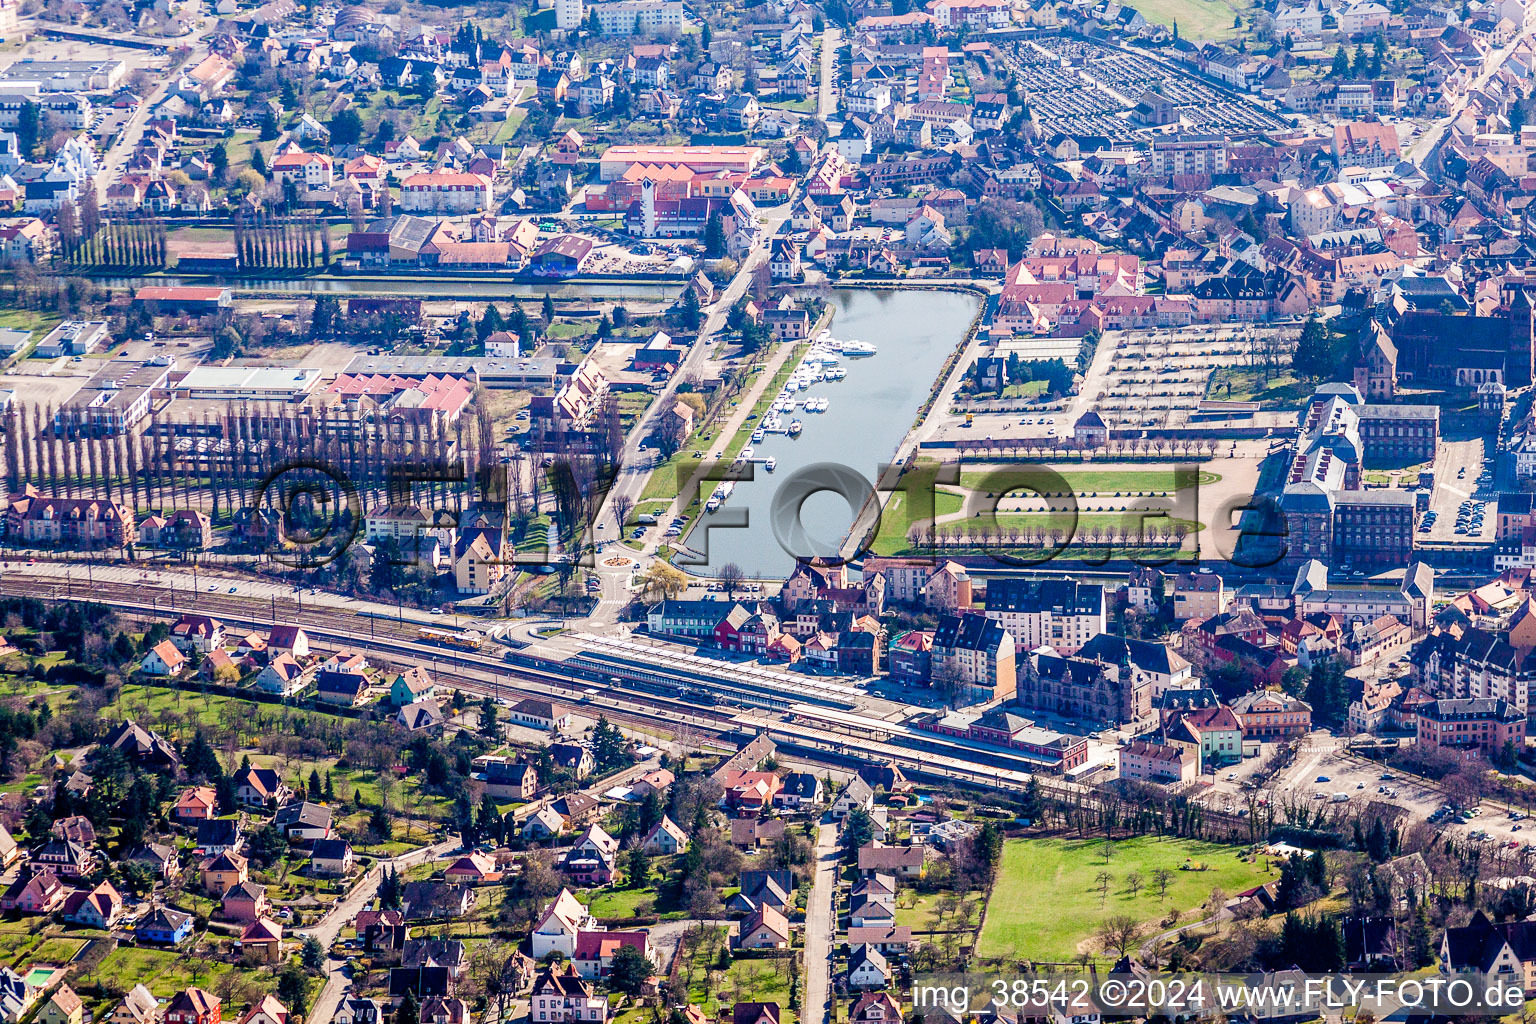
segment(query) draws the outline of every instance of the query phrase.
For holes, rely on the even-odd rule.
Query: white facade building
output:
[[[596,11],[601,32],[605,35],[650,35],[668,31],[680,32],[684,25],[682,0],[609,0],[609,2],[594,4],[592,10]]]

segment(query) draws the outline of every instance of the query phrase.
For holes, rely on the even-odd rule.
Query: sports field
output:
[[[1204,916],[1194,912],[1218,886],[1229,896],[1272,879],[1262,861],[1253,865],[1239,858],[1237,847],[1176,838],[1141,837],[1115,842],[1106,865],[1103,840],[1023,839],[1006,842],[999,876],[988,905],[977,952],[981,959],[1025,959],[1066,962],[1081,952],[1100,953],[1094,936],[1102,921],[1111,916],[1126,914],[1146,923],[1145,936],[1150,937],[1171,908],[1179,908],[1186,923]],[[1152,874],[1162,867],[1174,872],[1165,896],[1159,896]],[[1136,896],[1130,894],[1125,880],[1134,872],[1140,873],[1145,884]],[[1106,870],[1112,877],[1106,896],[1102,896],[1097,876]]]

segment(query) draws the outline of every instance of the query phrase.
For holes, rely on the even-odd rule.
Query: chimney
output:
[[[655,206],[655,182],[648,178],[642,182],[642,219],[643,223],[642,232],[644,237],[649,238],[655,237],[657,225]]]

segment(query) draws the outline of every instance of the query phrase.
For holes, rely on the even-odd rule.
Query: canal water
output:
[[[771,473],[758,463],[751,481],[739,481],[721,510],[703,514],[699,528],[689,532],[688,547],[707,556],[707,564],[686,566],[692,573],[707,574],[732,561],[752,576],[785,577],[799,556],[832,555],[838,550],[858,510],[837,491],[814,489],[841,480],[844,493],[873,488],[882,464],[893,456],[934,386],[936,376],[975,318],[980,298],[971,294],[921,290],[833,291],[834,318],[829,333],[838,341],[857,340],[874,344],[879,352],[869,357],[842,356],[838,365],[848,370],[845,380],[815,384],[801,396],[828,399],[828,411],[814,414],[798,408],[791,414],[805,425],[798,439],[772,433],[753,445],[755,456],[774,456],[777,468]],[[798,508],[798,529],[793,513]]]

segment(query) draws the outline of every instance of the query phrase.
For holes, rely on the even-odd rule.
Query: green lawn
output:
[[[549,532],[552,520],[549,515],[540,515],[531,521],[522,536],[516,540],[516,549],[521,554],[542,553],[547,550],[549,542]]]
[[[546,338],[552,341],[568,341],[582,339],[594,334],[598,328],[596,322],[585,321],[581,322],[566,322],[557,320],[546,329]]]
[[[1289,370],[1270,375],[1267,381],[1254,369],[1224,368],[1216,370],[1210,379],[1206,397],[1212,401],[1254,401],[1287,407],[1300,405],[1312,394],[1316,386],[1314,381],[1300,380]]]
[[[1130,0],[1129,5],[1142,13],[1148,21],[1169,26],[1177,23],[1181,37],[1188,39],[1225,39],[1234,35],[1233,18],[1240,14],[1246,16],[1253,6],[1243,0]]]
[[[498,128],[493,138],[493,142],[497,144],[504,144],[509,143],[527,116],[527,109],[521,106],[511,108],[505,120]]]
[[[642,392],[629,392],[621,393],[618,397],[618,408],[622,430],[627,434],[635,423],[642,418],[656,397],[650,390]]]
[[[1068,961],[1081,950],[1100,952],[1094,932],[1107,916],[1127,914],[1145,922],[1147,936],[1172,907],[1183,911],[1185,920],[1199,919],[1197,909],[1217,886],[1230,895],[1274,878],[1262,865],[1242,861],[1237,847],[1175,838],[1140,837],[1115,842],[1106,867],[1104,840],[1023,839],[1007,841],[977,949],[978,957]],[[1151,885],[1154,869],[1167,868],[1175,873],[1164,900]],[[1141,873],[1147,884],[1135,898],[1127,892],[1124,879],[1134,871]],[[1097,875],[1106,869],[1113,877],[1107,898],[1101,898]]]
[[[907,501],[908,495],[899,492],[891,494],[882,511],[879,529],[870,550],[877,555],[897,555],[908,548],[907,532],[911,525],[911,511]],[[960,512],[962,505],[961,496],[949,492],[939,491],[934,493],[934,513],[939,516]]]
[[[718,949],[718,942],[714,947],[701,942],[691,950],[692,966],[683,968],[683,977],[689,988],[689,1001],[701,1007],[710,1018],[739,1001],[776,1002],[780,1005],[781,1024],[793,1024],[799,1016],[790,1006],[790,962],[786,959],[736,959],[722,972],[710,951]],[[717,935],[720,929],[711,929]]]
[[[646,913],[652,913],[662,901],[656,888],[652,887],[633,889],[627,888],[602,890],[582,896],[590,895],[589,907],[594,915],[602,919],[617,918],[621,919],[636,916],[637,908],[644,909],[649,908]]]
[[[39,341],[63,319],[57,314],[40,312],[29,310],[2,310],[0,314],[0,328],[32,331],[31,344]],[[21,355],[30,355],[31,349],[30,345],[22,350]]]
[[[31,922],[26,921],[0,922],[0,965],[16,965],[18,959],[38,941],[38,937],[30,932]]]
[[[212,991],[222,977],[236,970],[233,966],[200,957],[191,957],[182,951],[120,946],[107,956],[94,972],[83,976],[80,980],[90,985],[106,982],[125,990],[142,983],[156,996],[165,999],[193,984]]]
[[[84,938],[73,938],[55,937],[46,939],[28,956],[32,962],[39,963],[65,964],[71,961],[85,943]]]
[[[965,906],[970,906],[970,920],[974,923],[980,910],[981,894],[967,894],[963,900],[953,900],[954,894],[941,892],[919,894],[914,892],[912,896],[898,899],[896,910],[896,925],[909,927],[919,935],[939,929],[952,930],[961,927],[966,918]]]

